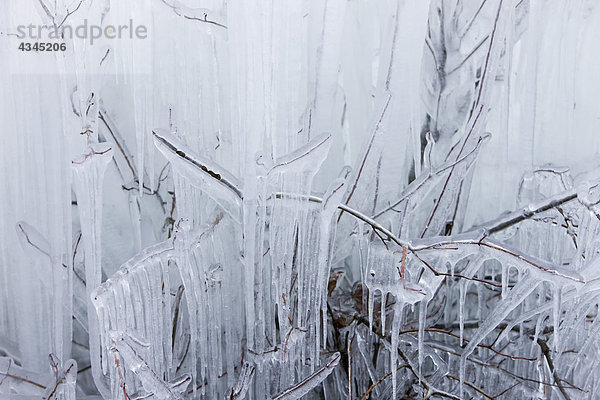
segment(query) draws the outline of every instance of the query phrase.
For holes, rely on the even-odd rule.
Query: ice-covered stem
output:
[[[490,135],[488,134],[480,137],[476,145],[467,153],[453,161],[447,162],[436,169],[432,170],[430,165],[418,176],[416,180],[412,182],[404,191],[398,200],[375,214],[372,218],[378,218],[383,214],[393,209],[399,205],[404,201],[409,199],[423,187],[428,182],[433,178],[442,174],[450,170],[465,161],[480,150],[482,145],[488,140]]]
[[[55,357],[50,356],[50,362],[55,372],[56,380],[54,384],[46,388],[43,398],[46,400],[55,399],[55,398],[65,400],[76,400],[76,389],[77,369],[77,365],[76,361],[71,359],[66,362],[64,368],[60,362],[57,363]]]
[[[24,244],[50,259],[50,245],[43,235],[36,229],[34,227],[23,221],[19,221],[16,226],[17,234],[22,244]],[[74,268],[73,272],[80,284],[85,285],[85,281]],[[66,264],[62,263],[62,268],[69,269]]]
[[[436,249],[455,250],[456,246],[463,245],[484,247],[497,252],[502,253],[522,262],[543,272],[548,273],[579,283],[584,283],[583,279],[578,273],[557,267],[543,260],[538,260],[525,254],[521,254],[516,250],[512,249],[500,242],[488,238],[486,233],[478,232],[469,232],[453,239],[446,237],[435,237],[413,243],[405,241],[397,237],[391,232],[376,221],[362,213],[342,203],[337,207],[369,225],[374,229],[385,235],[388,239],[403,248],[406,248],[422,262],[437,276],[451,275],[437,271],[434,267],[418,256],[419,252]],[[316,196],[305,196],[310,202],[321,203],[324,200]],[[276,197],[293,197],[300,195],[285,193],[276,193]],[[476,278],[467,278],[489,284],[493,286],[497,286],[497,284]],[[460,278],[463,276],[455,274],[451,276]]]
[[[461,246],[473,246],[482,247],[502,254],[511,257],[511,259],[535,271],[552,275],[581,284],[585,283],[583,277],[576,272],[553,265],[546,261],[542,260],[523,254],[501,242],[496,241],[489,238],[485,234],[478,239],[474,238],[470,235],[462,235],[453,239],[444,239],[445,237],[432,238],[432,243],[419,243],[411,245],[408,249],[415,255],[420,252],[435,249],[452,251],[456,250]],[[438,275],[431,265],[425,263],[428,268]],[[424,261],[419,256],[419,261]]]
[[[443,398],[458,400],[460,398],[442,390],[439,390],[430,384],[410,362],[409,358],[399,349],[397,349],[398,354],[404,363],[399,365],[393,370],[389,371],[385,374],[376,382],[370,386],[363,396],[361,400],[365,400],[374,388],[396,372],[404,368],[409,369],[415,377],[420,379],[420,384],[424,386],[428,392],[428,396],[438,395]],[[463,384],[487,398],[493,399],[494,397],[490,395],[472,383],[465,381]],[[375,327],[372,331],[381,339],[390,342],[391,340],[390,336],[385,334]],[[489,349],[507,358],[522,359],[530,361],[536,361],[533,359],[515,357],[505,354],[497,352],[489,346],[483,345],[477,345]],[[366,317],[359,314],[353,315],[357,321],[365,326],[369,327],[369,323]],[[440,329],[428,329],[425,331],[432,332],[443,333],[458,338],[458,336]],[[450,374],[445,374],[447,378],[460,382],[460,378]],[[418,330],[410,330],[408,331],[401,331],[400,334],[414,333]],[[451,352],[444,349],[439,349],[456,356],[460,356],[460,354]],[[505,372],[511,374],[510,371],[496,367]],[[527,379],[516,375],[510,375],[522,379]],[[470,359],[468,360],[477,363],[475,360]]]
[[[172,323],[172,341],[171,345],[173,350],[175,346],[175,342],[177,335],[177,330],[179,317],[179,313],[182,296],[185,288],[183,284],[178,287],[175,299]]]
[[[480,225],[477,230],[483,229],[485,231],[489,234],[493,234],[532,217],[538,214],[560,206],[577,198],[577,192],[574,190],[568,190],[543,201],[526,206],[512,212],[504,216]]]
[[[344,196],[345,180],[340,178],[331,184],[324,196],[320,219],[319,247],[318,252],[318,262],[317,295],[321,297],[320,302],[322,321],[320,321],[322,330],[322,343],[326,345],[327,339],[327,288],[328,278],[330,274],[331,252],[332,250],[331,245],[335,236],[335,230],[336,226],[332,223],[333,218],[337,210],[337,206]],[[315,352],[319,350],[319,329],[316,329],[317,333],[317,338]],[[314,357],[318,356],[315,353]]]
[[[561,380],[558,376],[555,369],[553,361],[551,356],[551,352],[546,342],[538,337],[537,342],[548,364],[548,366],[555,382],[561,393],[566,400],[571,400],[564,386],[562,385]]]
[[[392,375],[394,373],[391,371],[386,372],[383,376],[370,386],[366,392],[365,392],[361,398],[361,400],[367,400],[369,396],[369,395],[375,388],[377,386],[382,383],[385,379]],[[400,371],[400,370],[409,366],[408,364],[400,364],[400,365],[396,367],[396,372]]]
[[[480,388],[469,382],[465,381],[461,383],[472,389],[484,397],[491,400],[495,400],[495,397],[494,397],[490,395]],[[447,377],[456,381],[460,382],[460,378],[455,376],[451,374],[448,374]]]
[[[373,219],[362,213],[343,203],[340,203],[336,206],[341,210],[368,224],[374,229],[382,233],[390,240],[402,247],[409,246],[409,243],[397,237],[390,231]],[[275,193],[276,198],[295,197],[302,197],[307,199],[308,201],[316,203],[323,203],[323,199],[317,196],[311,195],[307,196],[290,193],[280,193]]]
[[[200,172],[206,179],[211,180],[240,199],[244,198],[243,189],[242,184],[237,177],[223,167],[210,160],[197,154],[186,146],[175,136],[167,132],[159,130],[155,130],[152,132],[155,139],[155,144],[168,160],[178,160],[182,161],[181,166],[186,165],[192,167],[196,172]],[[294,166],[306,159],[315,152],[327,152],[331,141],[331,135],[327,134],[323,134],[315,138],[297,150],[275,160],[271,166],[266,170],[266,174],[269,175],[279,172],[286,172],[286,169]]]
[[[324,381],[333,371],[338,364],[340,359],[340,353],[336,352],[328,361],[325,365],[303,380],[297,384],[274,397],[272,400],[297,400],[309,393],[313,389]]]
[[[103,124],[108,134],[102,134],[102,130],[98,130],[99,138],[104,141],[110,141],[115,145],[115,149],[122,156],[118,157],[115,155],[113,160],[121,177],[123,182],[122,189],[126,191],[139,191],[140,180],[133,156],[126,143],[116,126],[115,122],[111,120],[109,114],[105,108],[100,106],[98,113],[98,118]],[[160,173],[155,187],[149,187],[146,183],[142,183],[143,193],[154,197],[164,213],[167,214],[166,204],[160,192],[161,184],[166,178],[168,174],[170,163],[166,163]],[[139,205],[137,205],[138,211],[131,214],[133,224],[136,230],[136,237],[138,247],[141,246],[140,232]],[[146,170],[141,171],[142,176],[146,176]],[[137,195],[132,193],[133,197]]]
[[[43,235],[34,227],[23,221],[18,221],[16,225],[16,231],[22,247],[27,252],[33,249],[36,256],[41,256],[51,261],[51,248],[49,243]],[[85,312],[87,299],[86,294],[85,281],[74,267],[72,271],[77,279],[73,280],[73,291],[74,297],[73,308],[65,307],[65,312],[71,315],[81,323],[83,329],[87,331],[87,317]],[[47,264],[36,264],[37,275],[44,286],[48,288],[51,281],[52,270],[41,267]],[[65,263],[55,264],[51,263],[52,267],[61,265],[67,272],[70,268]],[[77,247],[73,250],[73,266],[74,264],[75,254]]]
[[[101,357],[98,319],[90,297],[93,290],[101,284],[102,269],[101,262],[102,190],[105,170],[112,158],[112,143],[91,143],[85,153],[78,159],[72,161],[74,183],[78,204],[84,249],[85,276],[88,307],[89,346],[92,375],[100,393],[106,398],[110,398],[110,392],[108,386],[103,379],[100,364]]]
[[[117,148],[122,155],[125,161],[128,168],[131,172],[133,182],[138,181],[138,177],[137,172],[133,164],[131,153],[128,149],[126,145],[116,130],[112,127],[108,118],[105,114],[107,114],[105,110],[101,109],[98,114],[99,119],[100,119],[108,131],[111,137],[111,141],[117,146]]]
[[[396,348],[397,353],[404,363],[399,366],[404,366],[409,369],[414,376],[419,380],[421,385],[427,389],[429,396],[438,395],[445,398],[449,398],[455,400],[460,400],[460,398],[444,391],[436,388],[430,384],[428,380],[423,375],[419,373],[418,367],[412,364],[409,359],[400,348]],[[371,329],[369,321],[367,318],[360,314],[355,314],[354,317],[358,322],[364,325],[382,340],[386,341],[388,346],[391,348],[391,337],[374,326]],[[388,372],[394,375],[398,367]]]
[[[500,0],[495,13],[492,27],[489,37],[489,43],[483,65],[476,96],[472,109],[472,113],[465,127],[464,136],[457,147],[456,152],[450,151],[449,156],[458,159],[466,152],[474,146],[474,142],[484,127],[489,109],[490,96],[494,80],[493,80],[501,50],[505,47],[504,32],[509,9],[513,6],[510,1]],[[451,196],[452,188],[463,185],[463,180],[470,179],[463,176],[467,171],[458,167],[452,167],[443,184],[434,207],[427,218],[421,237],[439,235],[449,216],[447,211],[458,207],[460,199],[456,196]]]
[[[124,375],[123,370],[118,353],[115,348],[115,350],[111,351],[115,366],[117,376],[119,381],[118,380],[119,387],[122,392],[123,400],[131,400],[128,394]]]
[[[520,356],[516,356],[504,353],[493,348],[493,346],[480,343],[476,345],[477,347],[486,349],[494,353],[499,356],[509,359],[516,360],[523,360],[532,362],[537,360],[536,358],[524,357]],[[424,329],[423,331],[429,333],[436,333],[446,335],[460,340],[461,336],[445,329],[432,327]],[[414,333],[418,333],[418,329],[410,329],[408,330],[403,330],[399,332],[400,335]],[[462,341],[469,343],[471,341],[463,337]],[[361,317],[364,318],[364,316]]]
[[[378,116],[369,136],[366,140],[362,153],[359,159],[358,166],[352,174],[348,185],[347,186],[347,193],[343,202],[343,204],[348,204],[351,200],[358,187],[361,178],[366,167],[368,157],[371,153],[373,147],[377,136],[380,131],[380,126],[389,106],[391,99],[391,94],[386,93],[385,99],[382,103],[381,109],[377,115]],[[339,222],[341,217],[341,213],[337,220]]]
[[[138,376],[145,390],[157,397],[160,400],[183,400],[183,391],[184,393],[192,378],[187,374],[171,383],[164,382],[142,357],[137,348],[149,346],[140,342],[126,333],[110,331],[112,350],[117,352],[124,359],[125,363],[132,372]]]
[[[374,94],[374,108],[371,121],[368,126],[369,132],[362,143],[361,150],[353,169],[343,203],[359,209],[371,209],[379,201],[385,200],[377,190],[371,190],[370,179],[376,175],[378,180],[377,186],[382,188],[397,184],[398,178],[402,181],[408,178],[408,169],[399,169],[389,176],[385,173],[385,166],[392,158],[406,165],[412,162],[412,157],[404,157],[401,149],[412,147],[412,151],[403,150],[408,154],[413,153],[415,158],[419,158],[418,140],[420,104],[419,85],[423,52],[423,41],[426,35],[429,5],[429,0],[409,0],[386,3],[387,11],[387,23],[382,26],[382,34],[378,58],[379,62]],[[403,147],[395,147],[398,142],[402,143]],[[420,172],[420,164],[415,171]],[[384,164],[384,170],[379,169]]]
[[[242,191],[242,186],[236,177],[224,168],[209,160],[196,154],[173,135],[163,131],[155,130],[153,132],[155,143],[158,148],[168,160],[176,164],[179,160],[182,167],[186,166],[191,167],[196,171],[201,171],[207,180],[211,180],[217,183],[222,189],[230,192],[239,199],[243,198]],[[187,176],[183,167],[180,172]],[[206,184],[209,188],[216,185]],[[214,194],[208,193],[213,198]],[[192,178],[192,181],[197,180]]]
[[[230,396],[229,395],[230,400],[234,400],[239,399],[239,400],[244,399],[250,387],[251,382],[255,372],[255,367],[249,363],[245,362],[243,367],[238,380],[233,388],[232,388]]]
[[[48,376],[45,374],[29,371],[15,364],[12,358],[6,357],[0,357],[0,391],[1,393],[5,386],[10,386],[14,391],[31,393],[31,390],[40,391],[40,395],[47,388]],[[22,391],[21,387],[28,388]]]
[[[511,355],[495,349],[493,348],[494,343],[488,345],[480,343],[475,347],[486,349],[494,353],[499,356],[507,359],[528,361],[532,362],[538,360],[535,358]],[[376,326],[371,327],[368,317],[359,313],[355,313],[351,317],[359,323],[369,327],[370,330],[378,336],[387,340],[390,340],[390,336],[385,334]],[[459,340],[461,336],[446,329],[445,328],[447,327],[434,325],[433,327],[423,329],[423,332],[440,334],[448,336]],[[399,331],[399,335],[412,334],[418,333],[420,329],[406,329]],[[496,327],[499,329],[503,329],[507,326],[504,324],[500,324]],[[479,323],[468,326],[471,328],[479,328]],[[462,340],[469,343],[470,339],[463,338]],[[336,312],[341,313],[341,310],[335,309]],[[453,328],[457,328],[456,324]],[[552,328],[549,328],[550,333]]]

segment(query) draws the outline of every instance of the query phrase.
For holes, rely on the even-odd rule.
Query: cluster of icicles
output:
[[[125,398],[133,393],[140,396],[153,395],[161,399],[175,399],[196,393],[212,398],[244,398],[250,387],[256,388],[256,393],[280,393],[276,398],[293,399],[301,397],[323,381],[339,362],[337,353],[324,358],[320,354],[326,340],[326,292],[334,223],[333,217],[343,193],[339,182],[335,183],[323,202],[311,201],[310,191],[313,177],[328,153],[331,138],[326,135],[315,138],[304,147],[283,158],[267,162],[261,158],[256,167],[261,170],[258,193],[250,205],[254,210],[250,219],[241,211],[248,199],[236,178],[186,149],[176,137],[167,133],[155,133],[155,143],[167,157],[177,172],[176,185],[192,184],[207,192],[221,205],[210,221],[194,228],[188,219],[180,219],[176,224],[174,238],[148,248],[121,267],[119,271],[91,293],[99,323],[98,354],[93,359],[92,368],[96,385],[105,398]],[[255,236],[242,239],[241,220],[247,226],[251,226]]]
[[[325,352],[328,339],[327,283],[329,279],[337,212],[344,192],[345,178],[336,180],[322,198],[311,195],[311,180],[328,153],[329,136],[320,136],[284,158],[273,160],[257,157],[258,189],[251,197],[235,177],[187,149],[174,135],[155,132],[155,143],[172,164],[176,173],[176,187],[184,198],[186,184],[200,188],[219,204],[208,221],[196,227],[183,218],[176,223],[175,237],[146,249],[121,267],[119,271],[90,294],[98,316],[99,336],[90,340],[95,384],[105,398],[142,398],[177,399],[189,396],[241,399],[250,393],[253,398],[299,399],[323,382],[336,368],[341,354]],[[575,327],[598,302],[599,283],[583,252],[596,253],[599,222],[579,192],[580,204],[568,212],[580,214],[580,236],[590,242],[571,254],[552,225],[541,235],[536,221],[524,221],[518,231],[506,233],[500,242],[484,228],[445,238],[427,238],[408,242],[379,240],[370,224],[357,223],[358,246],[362,249],[362,282],[368,289],[366,301],[370,333],[359,339],[360,346],[370,346],[377,332],[390,353],[387,368],[392,374],[388,395],[395,398],[400,387],[412,381],[412,373],[434,394],[463,393],[464,382],[489,386],[491,382],[502,383],[499,373],[480,373],[468,363],[491,351],[481,342],[504,321],[508,322],[495,342],[507,341],[512,330],[531,318],[537,319],[535,339],[542,333],[546,316],[554,317],[553,349],[565,349],[565,340],[586,350],[595,344],[594,336],[578,334]],[[456,359],[425,344],[429,302],[442,309],[445,322],[459,321],[462,352]],[[533,203],[545,199],[540,193],[561,194],[574,191],[565,171],[552,171],[543,188],[538,187],[542,171],[524,180],[520,200]],[[568,376],[576,368],[587,371],[572,383],[593,390],[599,384],[592,371],[597,358],[587,367],[585,351],[555,366]],[[87,183],[79,186],[92,193],[98,189],[101,165],[106,165],[106,152],[98,150],[88,159]],[[537,352],[532,348],[528,357],[509,358],[504,365],[528,375],[525,365]],[[502,299],[489,308],[494,296],[477,282],[498,282]],[[417,336],[400,335],[410,316],[416,316]],[[464,308],[469,289],[477,291],[478,308]],[[465,322],[478,324],[467,342],[463,336]],[[529,242],[526,256],[509,245]],[[553,241],[548,255],[548,244],[525,239],[535,237]],[[569,268],[555,267],[571,256],[574,261]],[[94,218],[88,218],[90,236],[93,247]],[[412,372],[398,368],[400,356]],[[523,385],[520,393],[534,395],[535,391]],[[374,323],[375,305],[379,302],[380,311]],[[562,315],[563,308],[573,306],[573,312]],[[548,295],[554,300],[550,306],[544,300]],[[100,268],[92,259],[89,268]],[[457,379],[449,386],[448,375]],[[439,305],[441,291],[446,301]],[[592,330],[599,325],[596,317]]]

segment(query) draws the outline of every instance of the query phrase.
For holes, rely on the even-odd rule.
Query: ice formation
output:
[[[600,35],[600,8],[593,0],[384,0],[262,1],[186,0],[7,0],[0,18],[0,176],[0,398],[85,400],[268,399],[594,399],[600,396],[600,270],[600,124],[597,40]],[[65,51],[23,50],[21,43],[66,43]]]

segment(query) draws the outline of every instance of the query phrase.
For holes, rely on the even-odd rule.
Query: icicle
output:
[[[75,172],[74,177],[75,189],[77,196],[85,255],[85,277],[88,296],[101,282],[102,267],[101,262],[101,233],[102,211],[102,193],[104,172],[108,164],[112,159],[112,146],[109,142],[99,144],[91,144],[81,160],[73,160],[72,165]],[[108,396],[108,389],[103,381],[99,363],[101,358],[100,351],[98,320],[91,301],[88,300],[88,309],[89,345],[91,356],[92,370],[95,383],[103,396]]]
[[[231,400],[240,399],[244,399],[249,389],[251,381],[254,375],[255,368],[246,362],[243,367],[240,373],[240,377],[237,383],[232,389],[231,393],[229,397]]]
[[[464,307],[466,299],[466,294],[467,290],[466,286],[466,282],[460,282],[459,291],[459,319],[460,341],[460,345],[462,348],[463,344],[464,322],[464,311],[465,313]]]
[[[333,250],[332,244],[335,237],[335,224],[332,228],[333,217],[338,212],[338,206],[342,199],[344,191],[345,180],[340,178],[336,180],[331,184],[323,198],[323,208],[320,215],[318,261],[319,272],[317,278],[317,294],[320,298],[320,305],[322,317],[321,325],[322,337],[322,342],[324,346],[327,341],[327,294],[330,271],[331,254]],[[318,340],[315,348],[319,348]]]
[[[396,378],[397,372],[398,347],[404,304],[401,298],[396,298],[396,303],[394,307],[394,311],[393,324],[391,332],[390,364],[392,375],[392,388],[393,386],[392,395],[392,399],[397,399],[397,382]]]
[[[158,399],[165,400],[178,400],[183,399],[182,393],[185,391],[191,380],[190,376],[185,376],[173,382],[168,384],[163,381],[140,355],[136,347],[147,347],[150,346],[139,342],[127,334],[111,332],[111,337],[113,349],[118,351],[119,355],[123,357],[127,366],[139,377],[146,391],[155,395]]]
[[[381,328],[383,333],[385,334],[386,324],[385,326],[386,320],[386,308],[387,296],[388,292],[383,292],[382,290],[381,294],[380,307]]]
[[[43,396],[44,400],[45,399],[76,400],[76,390],[77,368],[77,364],[75,360],[70,359],[63,365],[52,353],[50,356],[51,364],[55,374],[55,382],[52,384],[47,386]]]
[[[502,299],[505,299],[508,292],[509,272],[509,267],[507,263],[502,263],[501,279],[502,291],[501,293]]]
[[[373,290],[368,290],[368,308],[369,328],[372,332],[373,330],[373,323],[374,303],[375,302],[374,295],[375,295]]]
[[[460,363],[460,371],[461,397],[462,394],[466,364],[466,359],[483,339],[515,308],[531,293],[536,289],[539,283],[532,275],[525,273],[522,278],[510,291],[505,300],[496,307],[479,326],[479,327],[462,352]]]
[[[421,369],[424,357],[424,350],[423,345],[425,328],[427,313],[427,300],[422,300],[419,305],[418,334],[418,355],[419,377],[420,382]]]
[[[32,253],[46,261],[51,261],[51,246],[44,236],[36,229],[23,221],[18,221],[16,227],[17,236],[24,251]],[[87,330],[87,318],[86,314],[87,304],[87,297],[84,282],[78,274],[74,272],[73,287],[73,293],[77,300],[74,302],[72,311],[65,306],[65,312],[70,313],[72,312],[74,317],[81,323],[84,330]],[[36,263],[34,267],[37,276],[40,280],[43,286],[52,291],[52,279],[53,271],[47,268],[47,264],[41,265]],[[61,268],[68,269],[68,266],[63,264]]]
[[[561,315],[562,293],[563,288],[561,284],[555,283],[552,297],[553,305],[553,323],[554,325],[553,338],[554,349],[557,353],[559,349],[560,329]]]
[[[484,289],[483,285],[478,285],[476,286],[477,290],[477,297],[478,301],[477,308],[477,320],[480,321],[483,319],[484,305],[484,300],[485,292],[484,294],[485,289]],[[480,279],[485,279],[485,274],[486,272],[484,267],[478,274]]]

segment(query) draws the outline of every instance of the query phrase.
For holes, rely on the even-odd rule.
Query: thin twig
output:
[[[184,292],[184,286],[183,284],[178,287],[178,288],[175,300],[175,304],[174,309],[172,325],[172,349],[174,349],[177,330],[179,313],[180,304],[183,292]]]
[[[182,13],[181,8],[168,3],[166,0],[161,0],[162,2],[163,3],[173,10],[175,14],[189,20],[193,20],[202,22],[214,25],[222,28],[227,29],[227,26],[212,20],[208,20],[208,14],[206,13],[205,12],[203,18],[200,18],[192,16]]]
[[[124,143],[123,145],[119,139],[116,134],[108,123],[105,117],[100,110],[98,114],[100,119],[104,124],[111,136],[117,147],[123,156],[128,166],[132,173],[133,179],[135,180],[139,179],[137,173],[129,157],[129,153],[126,149]]]
[[[578,193],[574,190],[569,190],[564,192],[536,204],[533,204],[512,212],[506,216],[484,223],[474,230],[483,229],[489,233],[487,234],[493,234],[532,217],[537,214],[541,213],[560,206],[563,204],[576,199]]]
[[[366,400],[373,389],[384,381],[387,377],[391,376],[393,372],[391,371],[390,371],[385,374],[376,382],[372,384],[364,394],[361,399],[362,400]],[[407,364],[401,364],[396,368],[396,372],[404,368],[410,366]]]
[[[561,380],[557,374],[551,357],[551,353],[549,348],[546,342],[538,337],[537,342],[548,364],[550,371],[559,390],[565,399],[566,400],[571,400],[567,392],[565,387],[561,384]]]
[[[495,400],[495,398],[473,384],[467,381],[463,381],[463,384],[478,392],[480,394],[489,399],[494,400]],[[453,375],[449,374],[445,375],[449,378],[460,382],[459,378]]]
[[[374,215],[373,218],[377,218],[386,212],[391,210],[398,206],[399,204],[408,199],[429,181],[430,178],[437,176],[453,168],[465,160],[470,156],[478,151],[484,139],[483,135],[478,141],[475,147],[463,156],[459,157],[454,161],[441,166],[434,171],[429,170],[426,175],[421,176],[411,184],[406,189],[399,199]]]
[[[326,377],[330,375],[339,362],[340,358],[340,353],[335,353],[324,366],[317,370],[312,374],[297,384],[274,397],[273,400],[278,400],[293,399],[297,398],[297,393],[305,393],[320,384]]]
[[[82,4],[84,0],[81,0],[77,6],[73,11],[69,11],[67,8],[67,13],[61,22],[56,28],[57,29],[61,28],[64,23],[66,22],[67,18],[73,14],[78,11]]]
[[[380,114],[374,127],[365,147],[365,150],[361,158],[360,164],[355,177],[353,178],[353,182],[348,193],[344,202],[344,204],[348,204],[350,201],[357,187],[368,158],[376,137],[379,131],[380,126],[383,119],[390,103],[391,95],[388,94]],[[341,215],[341,213],[337,220],[339,222]]]
[[[474,238],[455,240],[449,240],[445,237],[433,238],[434,242],[415,246],[397,237],[391,232],[376,221],[360,212],[351,208],[345,204],[339,204],[338,208],[361,220],[380,232],[384,234],[393,242],[401,247],[405,247],[422,262],[437,276],[451,276],[468,279],[485,283],[489,285],[498,287],[499,284],[475,278],[470,278],[457,274],[453,275],[437,271],[435,268],[418,256],[418,252],[427,250],[436,249],[457,250],[459,245],[467,245],[480,246],[509,255],[537,269],[580,283],[585,283],[578,274],[572,273],[570,275],[541,260],[535,260],[510,249],[502,243],[487,239],[487,234],[478,240]],[[302,195],[278,192],[274,195],[278,198],[282,198],[286,197],[295,198],[305,198],[312,202],[318,203],[322,203],[322,199],[316,196],[310,195]],[[465,233],[464,237],[469,237]]]
[[[0,372],[0,375],[4,375],[6,377],[20,381],[30,384],[42,389],[46,389],[46,386],[26,378],[8,373],[8,369],[7,372]]]
[[[481,103],[484,90],[487,85],[487,80],[490,73],[490,61],[495,44],[498,40],[496,36],[498,29],[498,24],[504,0],[500,0],[498,6],[494,21],[492,30],[489,36],[489,45],[484,64],[483,69],[479,83],[478,93],[475,101],[473,109],[477,111],[475,115],[469,119],[469,124],[470,128],[462,141],[462,145],[456,158],[460,158],[481,117],[484,111],[485,105]],[[455,168],[453,167],[446,178],[442,189],[435,205],[421,234],[421,237],[425,237],[430,225],[434,218],[438,210],[454,172]]]
[[[468,54],[464,57],[460,63],[447,73],[447,75],[449,75],[455,72],[463,66],[477,51],[488,39],[489,35],[483,38]]]

